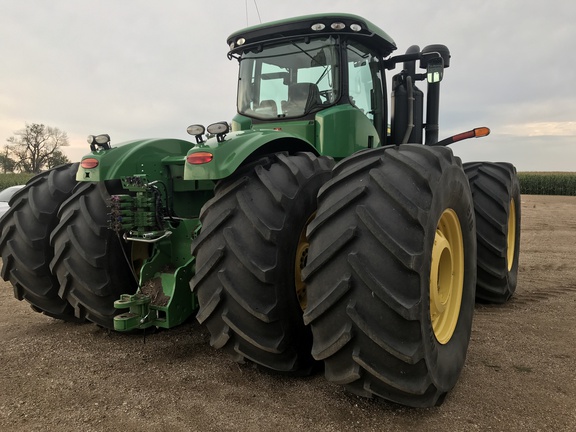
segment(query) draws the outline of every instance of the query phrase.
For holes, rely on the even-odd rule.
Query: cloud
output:
[[[504,126],[501,131],[506,134],[512,135],[534,137],[542,137],[563,136],[572,137],[576,143],[576,121],[569,121],[565,122],[541,122],[517,124],[512,124]]]

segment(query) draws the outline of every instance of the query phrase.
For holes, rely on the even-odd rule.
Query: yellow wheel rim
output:
[[[439,343],[444,344],[449,342],[455,330],[459,316],[463,292],[464,270],[464,251],[462,231],[458,217],[453,209],[446,209],[441,216],[437,226],[432,253],[430,277],[430,311],[432,326],[435,336]]]
[[[306,230],[308,225],[315,218],[315,212],[307,221],[302,230],[299,237],[296,253],[294,270],[295,282],[295,288],[297,296],[301,308],[304,312],[307,306],[307,292],[306,285],[302,279],[302,269],[306,266],[307,262],[309,246],[309,242],[306,236]]]
[[[508,271],[511,271],[514,261],[515,250],[516,230],[516,208],[514,199],[512,198],[510,202],[510,206],[508,219],[507,244],[507,257]]]

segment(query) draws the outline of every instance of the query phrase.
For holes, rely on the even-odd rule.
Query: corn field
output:
[[[520,183],[521,194],[546,195],[555,195],[576,196],[576,173],[566,172],[519,172],[518,175]]]

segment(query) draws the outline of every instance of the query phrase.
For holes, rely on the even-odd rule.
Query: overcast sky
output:
[[[481,126],[489,126],[492,131],[490,137],[464,141],[451,147],[464,161],[485,160],[513,162],[520,171],[576,171],[576,3],[569,0],[378,0],[256,0],[91,0],[0,0],[0,145],[27,123],[40,123],[59,128],[69,134],[70,145],[63,150],[74,162],[89,151],[85,138],[88,134],[109,133],[113,144],[136,138],[163,137],[190,138],[185,131],[189,124],[230,120],[235,113],[236,61],[227,60],[226,36],[246,26],[259,23],[258,11],[263,22],[301,15],[326,12],[346,12],[364,16],[385,30],[396,42],[400,55],[411,45],[446,44],[452,52],[451,67],[446,71],[441,91],[440,138]]]

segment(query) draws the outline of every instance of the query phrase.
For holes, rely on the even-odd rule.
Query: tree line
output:
[[[69,145],[68,137],[66,133],[57,128],[36,123],[26,124],[24,128],[14,132],[14,135],[7,139],[7,143],[0,157],[0,171],[4,173],[39,173],[70,161],[66,155],[62,152],[61,148]]]

